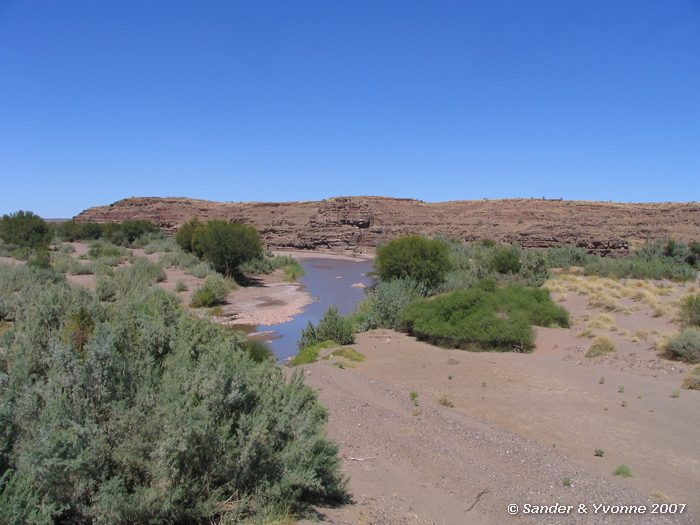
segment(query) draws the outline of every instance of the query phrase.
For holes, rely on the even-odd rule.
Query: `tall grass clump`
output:
[[[614,353],[618,350],[610,337],[604,335],[596,337],[585,354],[585,357],[591,358]]]
[[[326,413],[298,373],[286,382],[282,370],[267,359],[254,359],[239,335],[187,313],[174,296],[158,287],[135,285],[109,304],[101,303],[94,294],[80,287],[71,288],[55,271],[0,268],[1,297],[9,300],[14,328],[4,336],[0,356],[0,523],[236,523],[299,517],[310,513],[312,505],[346,499],[336,447],[324,435]],[[6,288],[18,289],[6,295]]]
[[[552,301],[547,290],[524,287],[516,284],[500,287],[491,281],[480,281],[475,287],[413,302],[403,312],[399,321],[399,327],[420,339],[442,346],[474,350],[505,350],[528,351],[534,349],[534,334],[530,325],[567,327],[569,323],[568,313]]]
[[[680,316],[681,323],[685,326],[691,326],[700,327],[700,294],[694,294],[686,297],[681,301]]]
[[[618,279],[623,278],[646,279],[669,279],[675,281],[686,281],[695,279],[696,272],[692,267],[682,262],[678,262],[670,258],[648,259],[632,256],[620,258],[602,257],[591,259],[584,268],[584,274],[589,275],[595,275]]]

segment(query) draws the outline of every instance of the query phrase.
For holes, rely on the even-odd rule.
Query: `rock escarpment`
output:
[[[172,232],[193,216],[204,220],[217,218],[251,224],[259,230],[266,244],[273,249],[304,249],[365,250],[403,234],[416,233],[432,236],[441,235],[468,241],[487,238],[506,243],[515,242],[531,248],[565,245],[580,246],[594,253],[617,254],[626,252],[630,246],[651,239],[673,238],[687,242],[700,239],[700,203],[641,203],[637,204],[533,199],[512,199],[429,203],[417,200],[379,197],[338,197],[320,201],[265,203],[261,202],[215,202],[183,198],[142,197],[125,199],[109,205],[86,209],[75,218],[79,221],[115,222],[136,218],[152,220],[167,231]]]

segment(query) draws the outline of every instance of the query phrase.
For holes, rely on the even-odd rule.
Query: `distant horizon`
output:
[[[0,2],[0,178],[0,214],[26,209],[48,217],[70,217],[91,206],[117,201],[125,195],[183,195],[215,201],[225,194],[241,202],[321,200],[331,195],[407,195],[427,202],[540,197],[599,202],[692,202],[700,199],[700,1],[635,0],[572,2],[499,0],[495,2],[404,1],[360,2],[251,2],[161,3],[124,0],[45,2]]]

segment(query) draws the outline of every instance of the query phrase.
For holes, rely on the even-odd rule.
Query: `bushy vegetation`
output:
[[[222,220],[211,220],[201,224],[196,219],[192,220],[182,226],[176,235],[176,240],[182,249],[193,253],[213,266],[215,270],[228,277],[236,275],[240,272],[240,265],[249,261],[261,258],[263,253],[262,246],[258,232],[252,227],[244,224],[232,223]]]
[[[646,279],[668,279],[676,281],[687,281],[695,278],[696,272],[692,267],[682,262],[678,262],[670,258],[664,257],[656,259],[647,259],[635,256],[617,258],[609,257],[597,257],[590,260],[583,269],[585,274],[619,279],[623,278]]]
[[[690,295],[684,298],[681,303],[680,314],[681,323],[685,326],[691,326],[700,327],[700,294],[693,294],[695,295]]]
[[[352,325],[350,321],[339,314],[337,308],[333,307],[329,307],[320,320],[318,326],[314,326],[310,321],[306,329],[302,330],[301,336],[297,345],[299,350],[318,343],[331,340],[340,345],[350,344],[354,342],[354,335]]]
[[[377,273],[381,280],[386,281],[394,279],[410,279],[416,282],[427,291],[432,290],[444,281],[446,275],[450,268],[449,251],[448,246],[441,240],[428,239],[420,236],[411,235],[392,240],[378,248],[374,264]]]
[[[671,359],[683,361],[689,363],[700,363],[700,329],[696,327],[692,326],[684,329],[678,334],[670,339],[665,346],[665,356]]]
[[[96,295],[80,287],[70,287],[58,272],[26,267],[8,268],[0,265],[0,316],[13,324],[0,340],[0,523],[229,523],[260,518],[270,519],[305,513],[313,503],[345,498],[336,447],[326,439],[322,429],[326,416],[313,391],[304,385],[299,374],[285,382],[281,369],[266,359],[252,359],[240,334],[189,315],[170,293],[132,278],[150,272],[140,262],[114,271],[114,278],[125,277],[113,303],[102,303]]]
[[[192,306],[196,308],[205,307],[211,307],[224,304],[227,296],[232,288],[232,283],[227,279],[217,274],[207,276],[205,281],[192,295]]]
[[[310,364],[317,361],[321,350],[334,347],[339,344],[332,340],[328,340],[309,344],[301,348],[295,357],[291,361],[292,366],[296,366],[304,364]]]
[[[269,274],[280,268],[283,272],[285,279],[290,282],[294,282],[304,275],[304,270],[297,260],[292,257],[287,255],[279,256],[275,256],[268,252],[268,253],[242,263],[238,268],[242,273],[249,274]]]
[[[158,226],[151,221],[139,219],[134,219],[118,223],[103,223],[66,221],[53,225],[53,233],[61,240],[70,242],[101,239],[107,242],[125,246],[131,246],[140,238],[150,235],[161,234]]]
[[[448,293],[432,298],[418,300],[410,304],[401,315],[398,326],[419,338],[438,345],[456,348],[479,350],[505,350],[530,351],[534,346],[534,334],[530,325],[567,327],[569,323],[568,313],[551,301],[548,290],[529,288],[514,284],[499,287],[492,281],[483,280],[471,288]]]
[[[23,211],[21,210],[14,213],[4,215],[0,221],[0,237],[6,244],[18,247],[31,249],[46,248],[51,240],[52,235],[49,227],[43,219],[30,211]]]
[[[398,319],[404,308],[413,301],[420,297],[420,288],[417,282],[407,279],[396,279],[389,281],[381,281],[367,291],[367,296],[360,304],[350,318],[352,324],[357,330],[362,331],[379,328],[396,328]]]

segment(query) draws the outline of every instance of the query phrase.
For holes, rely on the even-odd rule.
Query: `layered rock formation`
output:
[[[255,225],[269,248],[365,250],[402,234],[417,233],[431,236],[442,235],[469,241],[488,238],[507,243],[516,242],[525,247],[545,247],[559,245],[575,245],[600,254],[617,254],[626,252],[630,246],[651,239],[673,238],[687,242],[700,239],[700,203],[651,203],[629,204],[600,202],[524,199],[457,201],[430,203],[417,200],[379,197],[338,197],[321,201],[266,203],[248,202],[215,202],[183,198],[160,198],[145,197],[125,199],[109,205],[86,209],[75,218],[79,221],[115,222],[136,218],[152,220],[167,231],[172,232],[193,216],[202,219],[218,218]]]

